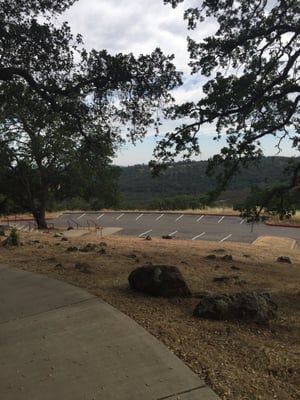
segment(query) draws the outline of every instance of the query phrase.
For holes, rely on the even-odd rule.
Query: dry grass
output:
[[[296,240],[290,238],[284,237],[261,236],[260,236],[255,240],[254,244],[257,246],[262,246],[273,247],[277,249],[277,251],[286,251],[286,249],[291,249],[295,248],[296,244]]]
[[[272,217],[270,221],[272,223],[281,224],[296,225],[300,225],[300,211],[297,211],[295,215],[293,215],[290,219],[280,220],[279,217]]]
[[[88,253],[66,250],[71,246],[81,247],[87,243],[99,244],[100,240],[97,236],[89,235],[65,241],[51,233],[30,234],[22,233],[23,246],[6,248],[0,246],[0,261],[27,270],[38,272],[70,283],[85,289],[116,307],[130,316],[163,342],[215,390],[222,399],[300,399],[300,251],[261,243],[260,246],[230,243],[222,243],[222,249],[218,243],[201,241],[195,242],[175,239],[170,241],[155,238],[151,241],[121,236],[112,236],[104,239],[107,245],[105,255],[95,250]],[[278,318],[266,326],[247,323],[207,321],[193,318],[192,313],[199,299],[194,297],[183,299],[176,298],[170,299],[154,298],[131,292],[128,287],[128,275],[134,268],[147,263],[170,264],[179,267],[193,293],[201,292],[224,293],[255,290],[259,292],[268,291],[279,305]],[[220,275],[239,276],[228,283],[213,283],[213,278]],[[91,273],[83,273],[74,267],[77,262],[89,263]],[[281,264],[276,261],[277,257],[283,255],[291,257],[293,264]],[[232,262],[222,260],[223,254],[230,254],[234,257]],[[216,254],[216,260],[207,259],[208,254]]]

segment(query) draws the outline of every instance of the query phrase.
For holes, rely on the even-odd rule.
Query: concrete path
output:
[[[64,283],[39,275],[0,265],[0,394],[2,399],[9,400],[160,400],[217,400],[218,398],[198,377],[162,344],[132,320],[106,303],[82,290]]]
[[[103,237],[111,235],[119,232],[123,230],[123,228],[113,227],[103,227],[105,228],[100,228],[96,230],[79,229],[75,229],[64,231],[63,234],[64,236],[69,238],[78,237],[86,235],[93,233],[101,237]]]

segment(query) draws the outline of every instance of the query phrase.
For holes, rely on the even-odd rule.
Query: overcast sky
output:
[[[188,6],[199,4],[198,0],[188,0],[174,9],[169,5],[164,5],[162,0],[79,0],[63,15],[63,19],[67,21],[71,27],[73,32],[82,34],[86,48],[89,50],[93,48],[97,50],[106,49],[112,54],[120,52],[125,53],[133,52],[135,55],[151,53],[156,47],[160,47],[165,54],[175,54],[174,62],[178,70],[184,72],[184,85],[173,93],[177,101],[197,100],[201,95],[201,86],[203,82],[202,77],[191,76],[188,65],[188,55],[186,49],[186,36],[190,35],[199,39],[213,33],[215,29],[213,22],[209,22],[201,25],[201,29],[191,32],[187,30],[186,23],[183,19],[183,11]],[[152,151],[156,140],[150,136],[142,143],[134,146],[127,144],[119,153],[114,163],[121,165],[130,165],[140,163],[147,163],[152,157]],[[222,144],[218,144],[211,139],[214,134],[214,126],[205,127],[205,135],[200,137],[201,156],[197,158],[204,160],[218,151]],[[266,154],[275,155],[274,141],[268,140],[264,143]],[[169,130],[173,125],[166,124],[162,129],[162,133]],[[284,155],[292,155],[286,148]]]

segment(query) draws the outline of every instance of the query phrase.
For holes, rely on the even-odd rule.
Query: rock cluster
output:
[[[195,308],[193,313],[194,317],[218,320],[242,320],[251,321],[259,323],[266,323],[271,319],[276,317],[277,306],[271,299],[269,293],[242,292],[227,294],[212,294],[205,292],[192,296],[202,299]],[[186,297],[192,295],[180,271],[175,266],[163,265],[146,265],[133,270],[130,274],[128,278],[131,289],[135,291],[139,291],[152,296],[165,297]],[[240,281],[238,276],[225,276],[214,278],[214,282],[227,282],[227,280],[232,278],[236,281]]]

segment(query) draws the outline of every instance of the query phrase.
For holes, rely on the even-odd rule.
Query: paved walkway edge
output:
[[[160,342],[126,315],[101,300],[78,288],[43,276],[0,265],[0,377],[0,394],[6,400],[53,400],[57,399],[76,400],[217,400],[218,396],[183,363]]]

